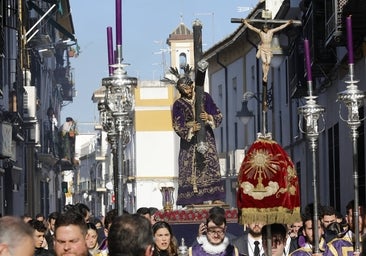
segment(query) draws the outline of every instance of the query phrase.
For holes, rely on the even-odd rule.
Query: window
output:
[[[5,20],[4,18],[5,24],[3,24],[7,27],[14,28],[12,29],[17,29],[17,15],[18,11],[16,5],[17,7],[17,0],[7,0],[5,4],[5,10],[4,15],[5,13]]]
[[[238,91],[237,90],[237,77],[233,77],[235,78],[232,78],[232,87],[234,92]]]
[[[185,53],[181,53],[179,56],[179,66],[182,72],[184,72],[183,69],[187,64],[187,57]]]

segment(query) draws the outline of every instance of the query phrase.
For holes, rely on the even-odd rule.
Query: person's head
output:
[[[150,215],[150,221],[152,225],[155,224],[157,220],[156,221],[156,217],[155,215],[159,210],[157,208],[153,207],[149,207]]]
[[[282,256],[283,254],[286,242],[287,231],[286,227],[282,224],[275,223],[273,224],[263,226],[261,233],[262,233],[262,242],[263,248],[267,256],[267,238],[268,230],[266,229],[270,229],[271,239],[272,239],[271,244],[272,244],[271,253],[272,256]]]
[[[208,213],[210,214],[208,215],[214,214],[216,215],[220,214],[224,216],[225,216],[225,209],[221,207],[217,206],[213,206],[215,207],[210,208]]]
[[[87,225],[83,216],[73,211],[67,211],[58,217],[55,223],[54,244],[54,248],[56,256],[67,254],[72,254],[75,256],[84,256],[88,255],[88,249],[86,245]]]
[[[155,250],[162,251],[168,250],[169,254],[170,255],[176,255],[177,251],[174,242],[173,238],[174,238],[171,226],[166,222],[162,221],[157,221],[152,227],[153,235],[155,243]]]
[[[37,213],[39,214],[36,214],[35,218],[36,220],[44,222],[45,220],[45,216],[41,213]]]
[[[328,225],[332,223],[337,221],[336,215],[336,211],[335,210],[332,206],[324,206],[322,207],[321,218],[321,222],[323,226],[323,228],[327,228]]]
[[[212,213],[214,214],[210,214],[206,221],[207,233],[207,239],[210,244],[214,245],[218,245],[222,243],[224,241],[227,227],[226,224],[226,220],[225,215]]]
[[[40,221],[36,219],[32,219],[34,220],[30,220],[28,223],[33,229],[33,236],[34,244],[35,248],[41,248],[43,244],[44,240],[45,232],[47,231],[47,227],[45,226],[43,221]]]
[[[75,210],[84,217],[85,222],[88,223],[90,219],[91,215],[91,213],[90,208],[86,205],[82,203],[77,203],[75,206]]]
[[[87,224],[90,220],[91,214],[89,207],[87,205],[80,203],[78,203],[74,205],[70,204],[66,206],[65,207],[65,211],[73,211],[83,216],[84,219]]]
[[[297,237],[299,230],[303,225],[302,221],[297,221],[299,222],[295,222],[290,225],[290,231],[289,233],[291,237]]]
[[[314,239],[313,224],[313,216],[312,212],[305,212],[302,216],[303,223],[303,227],[302,231],[307,243],[312,244],[313,244]],[[318,238],[320,239],[322,235],[323,231],[320,220],[318,220]]]
[[[113,209],[108,212],[107,213],[105,217],[104,218],[104,231],[106,238],[108,235],[109,229],[113,221],[118,215],[118,211],[117,209]]]
[[[32,218],[29,214],[25,213],[25,214],[21,216],[21,217],[25,223],[28,223],[31,219],[32,221]]]
[[[251,236],[255,238],[260,238],[261,236],[261,232],[262,228],[264,225],[264,223],[259,221],[258,221],[248,224],[248,231]]]
[[[136,213],[143,216],[149,220],[150,222],[151,220],[151,218],[150,209],[146,207],[142,207],[138,209],[137,209]]]
[[[124,214],[115,218],[109,230],[108,239],[108,247],[110,256],[122,255],[129,256],[151,256],[153,251],[153,238],[151,226],[150,222],[144,217],[138,214]]]
[[[95,225],[97,229],[103,228],[104,226],[101,220],[102,219],[97,218],[93,218],[93,221],[92,221],[94,225]]]
[[[355,206],[354,200],[351,200],[346,206],[346,219],[349,226],[350,230],[354,232],[355,230],[355,221],[353,217]],[[359,229],[360,233],[363,232],[363,225],[364,213],[364,209],[362,205],[359,205],[358,209],[359,211]]]
[[[336,211],[336,221],[339,223],[341,223],[347,220],[345,218],[339,211]]]
[[[90,249],[95,249],[97,247],[98,243],[98,236],[97,229],[95,225],[96,224],[91,223],[87,223],[87,228],[86,244],[89,250]]]
[[[269,30],[269,26],[266,24],[264,24],[262,28],[262,31],[267,32]]]
[[[178,79],[176,87],[183,98],[192,99],[193,97],[194,87],[192,79],[188,76],[184,76]]]
[[[50,229],[53,233],[55,229],[55,222],[58,217],[59,217],[60,213],[58,212],[53,212],[49,214],[48,217],[48,225],[49,231]]]
[[[0,218],[0,255],[23,256],[33,256],[34,254],[33,231],[31,227],[22,220],[22,219],[10,216],[5,216]]]

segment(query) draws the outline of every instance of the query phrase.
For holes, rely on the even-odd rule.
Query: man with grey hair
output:
[[[19,256],[33,256],[34,252],[33,235],[33,231],[31,227],[27,224],[23,222],[20,218],[8,216],[3,216],[5,217],[0,218],[0,256],[6,255]]]

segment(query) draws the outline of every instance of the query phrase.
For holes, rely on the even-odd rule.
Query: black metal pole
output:
[[[319,203],[318,202],[317,181],[317,155],[316,151],[317,147],[317,144],[315,140],[310,139],[310,148],[312,155],[312,171],[313,177],[312,181],[314,202],[313,201],[314,206],[313,213],[313,234],[314,239],[313,244],[313,251],[315,254],[320,253],[319,246],[319,231],[318,224],[319,218],[318,207]]]
[[[355,252],[358,253],[360,252],[360,239],[359,218],[359,201],[358,170],[358,153],[357,144],[358,134],[357,127],[352,126],[351,129],[352,144],[353,152],[353,168],[354,190],[354,205],[353,209],[354,227],[355,240],[354,242]]]

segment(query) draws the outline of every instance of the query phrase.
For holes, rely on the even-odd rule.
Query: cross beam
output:
[[[276,19],[278,20],[270,19],[265,19],[267,20],[259,19],[251,19],[247,20],[250,21],[252,23],[266,23],[281,24],[285,23],[289,20],[284,20]],[[231,23],[243,23],[244,19],[240,18],[231,18]],[[302,24],[303,23],[299,20],[293,20],[292,26],[301,26]]]

